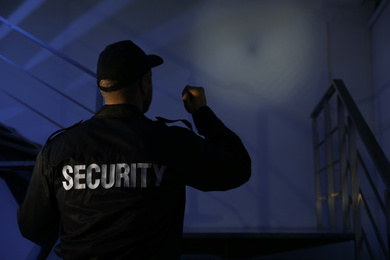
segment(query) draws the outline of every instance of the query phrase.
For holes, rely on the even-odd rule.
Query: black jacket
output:
[[[23,236],[40,245],[53,243],[59,235],[61,243],[56,248],[56,253],[65,259],[179,259],[185,204],[185,184],[204,191],[228,190],[239,186],[248,181],[251,173],[251,160],[240,139],[222,123],[208,107],[203,107],[192,115],[198,131],[204,138],[185,128],[174,126],[168,127],[163,122],[149,120],[137,109],[130,105],[106,105],[92,118],[60,134],[48,141],[38,156],[33,174],[25,200],[18,210],[18,223]]]

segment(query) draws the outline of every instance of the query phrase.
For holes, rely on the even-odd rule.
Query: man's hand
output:
[[[207,105],[206,97],[205,92],[203,87],[196,87],[187,85],[184,89],[182,93],[182,97],[184,104],[186,110],[191,114],[195,112],[200,108]]]

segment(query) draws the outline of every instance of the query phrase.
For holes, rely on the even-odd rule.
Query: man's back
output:
[[[61,246],[56,249],[59,255],[67,259],[116,259],[132,257],[132,259],[153,259],[154,254],[159,259],[174,259],[178,257],[184,210],[185,196],[184,184],[161,183],[167,167],[149,154],[159,133],[159,129],[167,127],[157,122],[152,122],[131,106],[121,105],[119,106],[109,106],[99,114],[84,123],[57,136],[48,144],[42,154],[43,158],[48,164],[47,177],[49,182],[54,184],[55,197],[61,217]]]
[[[162,58],[155,55],[147,55],[131,41],[122,41],[110,45],[100,54],[97,69],[97,82],[106,104],[92,119],[66,130],[48,141],[38,156],[35,167],[24,202],[18,209],[18,225],[23,236],[40,245],[51,245],[60,237],[61,244],[56,247],[57,254],[65,259],[179,259],[185,202],[185,185],[204,191],[221,191],[236,188],[249,180],[251,172],[251,160],[239,137],[226,127],[207,105],[203,87],[185,86],[182,95],[185,108],[191,114],[198,132],[203,138],[188,129],[174,126],[169,127],[160,122],[147,119],[143,114],[148,110],[151,103],[153,89],[151,68],[162,64]]]

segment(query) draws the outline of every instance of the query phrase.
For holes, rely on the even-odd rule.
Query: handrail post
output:
[[[361,224],[362,224],[360,210],[360,201],[361,203],[360,195],[358,175],[358,160],[356,140],[356,133],[355,128],[350,118],[348,116],[348,125],[349,147],[350,164],[351,180],[352,206],[353,210],[353,224],[355,236],[355,259],[359,259],[362,254],[363,236],[363,232]]]
[[[358,132],[359,132],[362,142],[365,146],[370,156],[374,163],[377,167],[380,174],[387,188],[390,189],[390,163],[372,132],[370,128],[364,119],[358,108],[354,102],[344,83],[340,80],[334,80],[333,84],[346,107],[348,106],[349,114],[351,115],[351,119],[354,123]]]
[[[317,228],[321,229],[322,227],[323,229],[322,212],[322,201],[321,182],[321,178],[320,161],[320,157],[318,143],[319,143],[318,130],[317,118],[313,118],[312,124],[313,136],[313,142],[314,162],[315,178],[316,198],[316,202],[317,224]]]
[[[344,108],[341,101],[339,97],[337,98],[338,122],[339,143],[340,163],[341,185],[342,201],[343,225],[344,231],[351,231],[350,214],[350,207],[348,187],[348,173],[347,168],[348,162],[347,162],[346,139],[346,132],[345,121]]]
[[[362,258],[366,250],[369,255],[374,258],[371,242],[378,244],[385,255],[385,259],[390,260],[390,162],[363,117],[344,84],[341,80],[333,80],[331,85],[311,114],[311,118],[315,120],[320,113],[324,112],[325,130],[325,139],[318,144],[318,137],[314,137],[317,148],[323,144],[325,148],[327,183],[327,193],[330,229],[338,228],[338,224],[336,216],[336,205],[335,196],[340,193],[335,193],[336,181],[334,173],[334,163],[339,163],[341,191],[342,213],[344,232],[354,232],[355,254],[355,259]],[[385,216],[385,226],[381,230],[377,223],[383,218],[376,219],[365,200],[363,194],[364,190],[360,188],[359,177],[360,169],[367,175],[367,179],[377,201],[381,216]],[[372,179],[358,150],[357,134],[359,134],[359,145],[362,144],[379,173],[385,187],[384,202],[379,194],[376,186]],[[336,93],[337,98],[337,126],[332,128],[331,114],[329,109],[331,97]],[[332,158],[334,138],[332,134],[338,130],[339,158]],[[373,230],[377,239],[371,241],[371,232],[369,237],[365,231],[366,227]],[[325,208],[325,204],[319,203],[318,199],[326,198],[318,195],[317,188],[317,209],[322,204],[322,212]],[[316,173],[323,170],[318,168],[316,161],[320,161],[315,154]],[[325,188],[325,184],[317,184],[318,176],[316,174],[316,185]],[[313,122],[313,130],[316,126],[317,122]],[[321,209],[317,211],[317,218],[320,219],[318,215]],[[384,240],[387,235],[387,244]]]
[[[324,105],[325,126],[326,150],[326,161],[327,167],[326,165],[327,177],[327,196],[328,200],[329,220],[329,226],[330,230],[336,230],[336,210],[335,206],[334,187],[334,181],[333,158],[333,149],[332,145],[331,126],[331,121],[329,105],[330,104],[326,103]]]

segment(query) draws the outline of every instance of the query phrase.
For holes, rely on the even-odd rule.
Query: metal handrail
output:
[[[0,22],[8,26],[13,30],[19,33],[30,40],[44,48],[68,63],[94,78],[96,78],[96,73],[74,60],[42,41],[37,38],[11,22],[1,16],[0,17]],[[51,89],[56,91],[58,93],[89,112],[94,113],[94,111],[86,107],[68,96],[57,90],[40,79],[19,66],[2,56],[0,58],[28,75]],[[95,111],[99,110],[103,103],[101,95],[97,93],[96,104]],[[50,120],[51,122],[54,120]],[[98,92],[98,88],[97,91]]]
[[[347,109],[352,120],[356,128],[360,135],[361,140],[365,145],[367,149],[385,184],[388,190],[390,187],[390,163],[388,159],[381,148],[376,139],[362,115],[360,111],[353,100],[342,80],[336,79],[332,83],[328,90],[325,94],[312,113],[310,118],[316,118],[323,108],[323,104],[327,102],[332,96],[336,91],[344,105]]]
[[[366,165],[365,164],[359,152],[358,154],[358,158],[359,162],[363,169],[363,173],[364,172],[373,191],[377,201],[378,201],[381,210],[385,215],[386,210],[385,205],[381,199],[380,200],[380,195],[370,175]]]
[[[94,78],[96,78],[96,73],[55,49],[9,21],[1,16],[0,17],[0,23],[3,23],[8,26],[13,30],[49,51],[63,60],[84,72]],[[42,84],[47,87],[61,95],[77,105],[82,108],[93,114],[95,112],[68,96],[54,88],[41,79],[19,66],[14,63],[8,59],[1,55],[0,54],[0,58],[24,73],[28,75]],[[30,259],[42,260],[46,259],[52,249],[54,245],[54,241],[53,244],[48,246],[41,247],[37,246],[33,248],[28,257]],[[58,123],[16,97],[1,88],[0,91],[41,116],[52,123],[60,128],[64,127]],[[98,88],[96,88],[97,93],[96,100],[96,104],[95,108],[97,112],[102,106],[103,102],[102,97],[99,92]]]
[[[387,260],[390,259],[390,207],[389,202],[390,180],[390,163],[363,117],[344,84],[342,80],[333,80],[330,86],[320,101],[311,114],[313,121],[313,143],[315,172],[316,176],[317,216],[317,222],[319,227],[323,228],[322,217],[323,211],[321,202],[324,198],[321,191],[322,188],[320,172],[321,167],[320,163],[319,152],[320,146],[325,147],[327,183],[326,182],[327,192],[328,207],[329,229],[336,229],[336,213],[335,202],[331,195],[336,193],[334,179],[333,165],[329,165],[330,159],[339,163],[340,167],[343,222],[344,232],[352,229],[355,234],[355,254],[357,258],[361,256],[364,242],[370,256],[373,257],[372,251],[365,231],[362,222],[361,210],[365,210],[380,247]],[[387,246],[384,241],[381,233],[364,196],[359,182],[358,169],[359,164],[362,168],[367,178],[369,186],[373,191],[380,210],[379,213],[384,215],[386,219],[386,224]],[[382,199],[358,150],[356,142],[356,131],[359,135],[359,138],[383,182],[385,188],[384,199]],[[335,96],[337,99],[337,127],[332,129],[330,117],[330,99]],[[339,160],[333,158],[332,136],[337,130],[340,156]],[[317,120],[322,113],[325,127],[324,140],[320,141],[318,131]],[[351,225],[350,214],[352,210],[353,225]],[[348,113],[345,119],[344,109]]]
[[[79,106],[85,110],[93,114],[95,112],[84,105],[67,95],[57,89],[38,77],[15,63],[0,54],[0,59],[4,60],[5,61],[19,70],[23,72],[32,78],[39,82],[43,85],[62,96],[70,101],[75,104]]]
[[[39,45],[45,49],[51,52],[57,56],[90,75],[93,77],[96,77],[96,74],[94,72],[67,56],[55,49],[50,46],[44,42],[40,40],[24,30],[1,16],[0,17],[0,21],[11,28],[12,29],[26,37]]]
[[[376,234],[380,233],[379,229],[375,221],[373,216],[372,211],[369,206],[368,207],[367,201],[362,190],[360,189],[359,191],[361,195],[361,199],[363,206],[364,206],[374,230]],[[382,237],[379,236],[377,237],[381,248],[383,252],[385,252],[386,255],[389,255],[388,254],[385,243],[384,242],[382,238]]]

